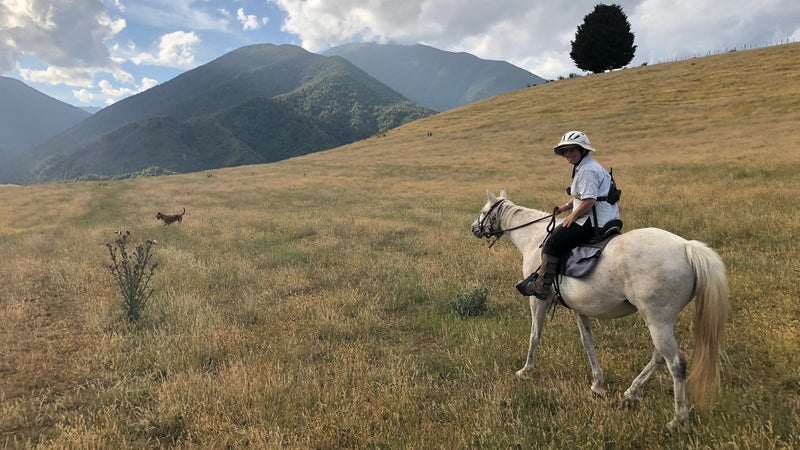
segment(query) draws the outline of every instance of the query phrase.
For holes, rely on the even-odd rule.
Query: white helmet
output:
[[[559,155],[563,156],[563,150],[568,147],[579,146],[589,151],[596,151],[591,145],[587,135],[580,131],[570,131],[563,135],[558,145],[554,148],[554,152]]]

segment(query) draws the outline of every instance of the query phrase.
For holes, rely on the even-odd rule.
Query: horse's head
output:
[[[506,190],[502,188],[498,197],[489,191],[487,191],[488,200],[482,209],[480,214],[471,227],[472,232],[475,237],[489,240],[493,237],[497,240],[502,236],[503,232],[499,223],[499,206],[506,201]]]

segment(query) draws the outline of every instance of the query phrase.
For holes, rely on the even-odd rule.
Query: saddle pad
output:
[[[561,274],[575,278],[580,278],[589,274],[594,268],[599,261],[599,257],[606,245],[613,239],[621,234],[621,229],[614,227],[605,232],[599,241],[594,243],[582,245],[572,249],[567,256],[566,260],[562,264]]]
[[[564,271],[564,275],[575,278],[580,278],[585,276],[593,270],[599,260],[599,257],[602,251],[602,247],[592,246],[580,246],[571,250],[566,260]]]

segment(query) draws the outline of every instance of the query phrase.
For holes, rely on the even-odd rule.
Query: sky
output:
[[[343,43],[360,42],[420,43],[448,51],[470,53],[484,59],[507,61],[548,80],[582,73],[568,56],[577,28],[600,1],[594,0],[0,0],[0,75],[15,78],[44,93],[75,106],[105,106],[169,80],[182,73],[243,46],[262,43],[298,45],[316,54]],[[637,47],[631,66],[660,63],[698,56],[800,41],[800,0],[621,0],[612,2],[621,6],[631,25]]]

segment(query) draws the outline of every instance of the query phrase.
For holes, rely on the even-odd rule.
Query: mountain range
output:
[[[132,176],[143,173],[188,172],[247,164],[265,163],[340,146],[460,104],[535,84],[542,79],[504,62],[482,60],[470,55],[445,52],[424,46],[362,45],[336,47],[324,55],[313,54],[297,46],[262,44],[242,47],[157,86],[109,106],[92,115],[71,106],[83,117],[61,126],[63,132],[43,142],[0,155],[0,182],[22,183]],[[375,70],[375,66],[389,66],[391,60],[398,68],[394,71]],[[0,105],[27,103],[24,99]],[[34,118],[27,122],[39,125]]]
[[[90,113],[78,108],[50,97],[28,86],[19,80],[0,76],[0,161],[25,152],[74,125],[89,117]]]
[[[420,44],[410,45],[363,43],[353,43],[332,48],[322,54],[341,56],[415,103],[441,112],[511,91],[545,83],[544,79],[505,61],[484,60],[470,54],[449,52]]]

